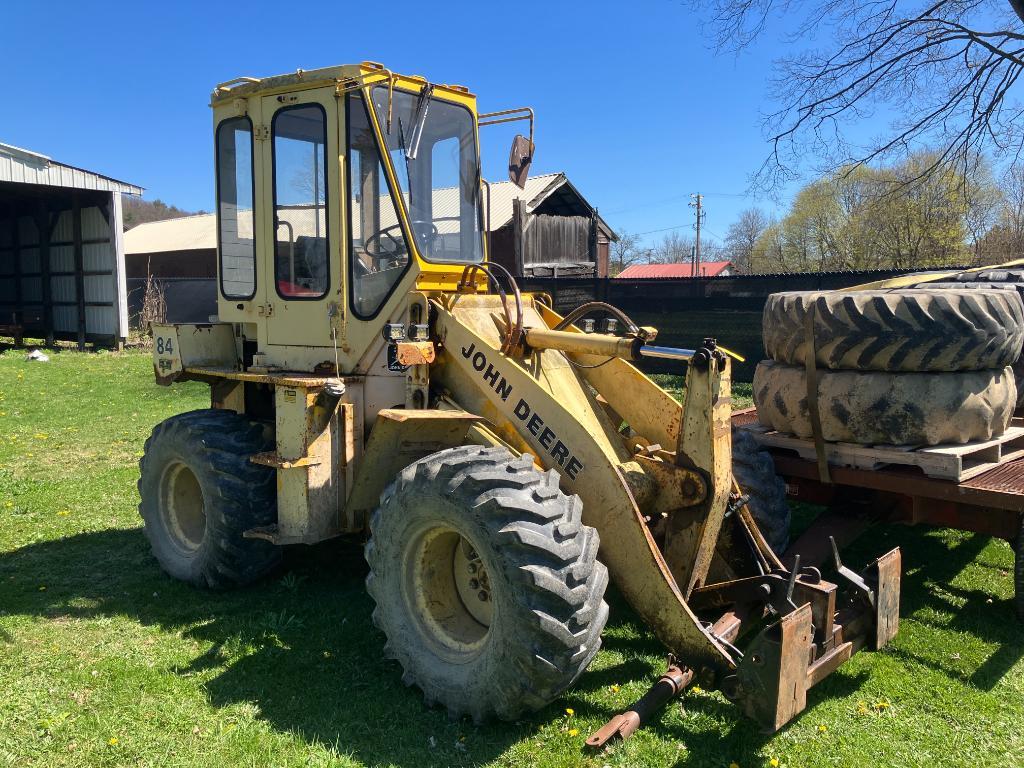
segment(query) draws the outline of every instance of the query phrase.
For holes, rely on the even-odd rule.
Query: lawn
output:
[[[369,765],[710,766],[873,766],[1024,765],[1024,634],[1012,611],[1012,556],[1006,543],[955,532],[880,527],[847,557],[859,563],[897,544],[904,548],[903,623],[896,641],[880,654],[861,653],[811,692],[805,713],[776,736],[765,736],[717,693],[692,692],[629,742],[594,756],[581,749],[587,734],[640,695],[664,666],[664,653],[615,593],[603,650],[575,689],[527,721],[478,727],[425,708],[417,691],[403,687],[398,666],[381,658],[382,639],[372,627],[359,542],[291,551],[281,574],[253,588],[221,594],[193,590],[164,576],[149,553],[136,514],[137,461],[151,426],[174,413],[206,405],[204,386],[155,387],[147,355],[57,352],[49,363],[28,363],[22,351],[0,354],[0,765],[277,766]]]

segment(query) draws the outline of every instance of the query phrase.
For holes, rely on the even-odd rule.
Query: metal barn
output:
[[[92,172],[62,164],[37,153],[0,143],[0,335],[13,336],[19,344],[23,337],[44,339],[50,345],[55,339],[77,341],[81,349],[88,343],[119,346],[127,339],[128,327],[121,199],[122,194],[142,195],[142,188]]]

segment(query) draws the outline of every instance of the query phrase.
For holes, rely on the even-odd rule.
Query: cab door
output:
[[[338,109],[333,88],[323,88],[262,98],[262,124],[269,131],[263,144],[264,168],[270,168],[269,183],[263,185],[265,204],[271,215],[264,217],[263,243],[267,243],[263,254],[266,310],[269,314],[267,345],[274,346],[331,347],[331,318],[340,306],[342,278],[341,255],[342,230],[338,181],[339,169]]]

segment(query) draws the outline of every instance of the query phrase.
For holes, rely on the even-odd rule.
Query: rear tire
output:
[[[732,435],[733,474],[742,492],[749,497],[747,507],[769,545],[776,554],[781,555],[788,546],[791,521],[791,512],[787,502],[785,482],[776,474],[771,454],[760,447],[749,431],[741,428],[733,428]]]
[[[494,716],[510,721],[548,704],[575,681],[597,653],[609,609],[602,598],[608,581],[607,569],[596,559],[599,543],[597,531],[581,523],[582,501],[559,491],[557,471],[539,472],[528,454],[517,459],[505,449],[467,446],[437,452],[409,465],[383,494],[371,521],[371,537],[364,551],[370,567],[366,588],[376,603],[372,621],[386,636],[385,655],[398,661],[404,669],[403,682],[420,687],[428,704],[444,706],[452,719],[467,715],[480,722]]]
[[[276,523],[276,489],[274,469],[250,463],[250,456],[274,447],[261,424],[251,422],[233,411],[210,409],[176,415],[157,425],[145,445],[138,484],[145,534],[162,569],[174,578],[202,587],[223,588],[251,583],[272,571],[281,559],[280,548],[263,540],[242,538],[245,530]]]

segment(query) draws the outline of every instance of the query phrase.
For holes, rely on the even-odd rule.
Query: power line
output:
[[[644,203],[609,209],[604,211],[605,215],[623,213],[677,201],[686,198],[687,194],[647,201]],[[702,193],[704,197],[735,198],[754,198],[754,195],[746,193],[711,192],[709,193]]]

